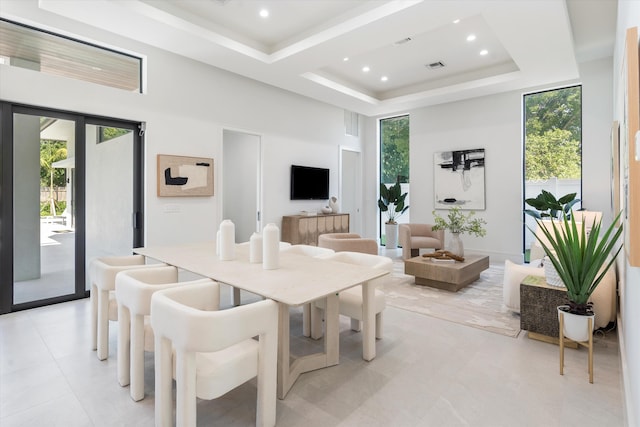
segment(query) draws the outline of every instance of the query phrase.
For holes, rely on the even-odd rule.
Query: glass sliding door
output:
[[[132,254],[132,248],[143,245],[143,141],[139,123],[94,117],[78,114],[0,102],[0,314],[86,297],[89,293],[88,262],[95,256]]]
[[[87,265],[93,257],[131,254],[134,241],[132,234],[134,206],[134,168],[134,152],[133,148],[136,134],[133,130],[94,124],[86,124],[86,161],[86,259]],[[86,280],[86,290],[90,290],[90,282]]]
[[[75,184],[72,172],[75,168],[75,152],[76,140],[75,121],[35,115],[15,113],[13,117],[13,257],[13,304],[20,304],[75,293],[75,215],[74,206]]]

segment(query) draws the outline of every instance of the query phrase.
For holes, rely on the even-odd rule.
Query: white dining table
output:
[[[192,244],[156,246],[135,248],[133,252],[196,274],[276,301],[279,305],[278,360],[278,398],[283,399],[300,374],[339,364],[339,306],[338,293],[352,287],[362,284],[363,310],[362,338],[363,342],[363,359],[369,361],[375,358],[375,323],[374,288],[368,282],[389,273],[384,270],[312,257],[295,253],[279,252],[279,269],[265,270],[261,263],[249,263],[249,245],[236,245],[234,260],[222,261],[216,254],[215,240]],[[299,357],[290,363],[290,329],[289,308],[298,306],[326,297],[324,352]]]

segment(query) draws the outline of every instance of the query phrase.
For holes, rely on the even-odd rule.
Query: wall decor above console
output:
[[[158,154],[157,159],[157,193],[158,197],[212,196],[214,195],[213,174],[213,158],[190,157]]]

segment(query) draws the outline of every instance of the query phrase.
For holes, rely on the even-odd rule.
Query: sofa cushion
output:
[[[531,275],[544,277],[544,268],[536,267],[540,263],[532,265],[522,265],[514,263],[510,260],[506,260],[505,263],[503,283],[503,301],[505,306],[516,313],[520,313],[520,284],[525,277]]]

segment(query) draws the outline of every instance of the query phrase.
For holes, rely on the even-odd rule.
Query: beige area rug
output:
[[[512,337],[517,337],[520,331],[520,317],[503,306],[502,283],[504,267],[500,265],[490,265],[489,269],[481,273],[480,279],[457,292],[451,292],[414,284],[414,276],[404,275],[404,263],[396,258],[391,279],[387,281],[385,285],[386,301],[387,305],[457,323]]]

